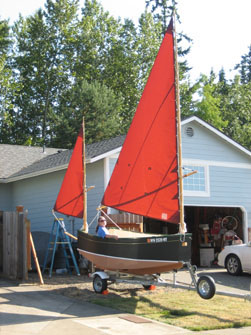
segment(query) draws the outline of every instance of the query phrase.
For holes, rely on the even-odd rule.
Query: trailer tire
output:
[[[198,279],[197,284],[197,292],[200,296],[201,298],[206,299],[210,299],[215,295],[216,289],[215,283],[214,279],[210,276],[202,276]]]
[[[96,293],[101,293],[107,289],[107,281],[106,279],[102,279],[99,275],[95,275],[93,279],[93,288]]]

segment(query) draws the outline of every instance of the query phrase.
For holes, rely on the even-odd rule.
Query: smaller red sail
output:
[[[174,49],[173,29],[171,21],[164,38],[152,69],[134,117],[126,138],[119,157],[102,200],[102,204],[119,210],[174,223],[179,223],[179,201],[178,196],[179,192],[178,179],[177,138],[175,84]]]
[[[83,157],[83,131],[81,127],[75,146],[64,178],[54,207],[54,210],[63,214],[79,218],[83,218]]]

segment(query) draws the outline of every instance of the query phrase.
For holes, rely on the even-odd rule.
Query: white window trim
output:
[[[109,164],[110,166],[110,160],[111,158],[115,158],[117,159],[119,155],[120,154],[114,154],[112,155],[104,158],[104,190],[105,190],[107,186],[111,176],[110,175],[110,169]]]
[[[251,169],[251,164],[245,163],[232,162],[222,161],[212,161],[208,160],[192,159],[185,159],[184,157],[183,161],[183,165],[204,165],[221,167],[232,168],[236,168]]]
[[[200,191],[194,190],[196,191],[188,190],[183,190],[184,196],[203,197],[210,197],[210,191],[209,172],[209,166],[206,164],[195,162],[197,163],[190,161],[183,161],[183,165],[186,166],[200,166],[204,168],[205,176],[205,191]]]
[[[105,158],[104,159],[104,190],[105,190],[108,184],[110,178],[109,173],[109,158],[107,157]]]
[[[110,159],[117,159],[119,155],[120,154],[114,154],[108,157],[104,158],[104,190],[106,190],[106,188],[109,182],[111,176],[110,173]],[[115,209],[108,207],[107,208],[107,214],[112,214],[117,213],[119,212]]]

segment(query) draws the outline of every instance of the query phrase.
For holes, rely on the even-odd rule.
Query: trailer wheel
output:
[[[202,276],[198,279],[197,284],[197,292],[200,296],[201,298],[206,299],[210,299],[215,295],[216,289],[215,283],[213,278],[210,276]]]
[[[96,293],[101,293],[107,289],[107,281],[106,279],[102,279],[99,275],[95,275],[93,279],[93,288]]]

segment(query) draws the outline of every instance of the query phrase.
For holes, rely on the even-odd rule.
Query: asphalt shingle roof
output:
[[[35,147],[16,145],[0,144],[0,178],[7,178],[33,163],[52,154],[56,153],[60,149],[50,148],[46,148],[45,152],[43,152],[43,148],[39,147]]]
[[[36,147],[29,147],[13,145],[4,145],[0,145],[0,179],[4,179],[22,176],[33,173],[38,173],[41,171],[63,167],[69,163],[73,150],[64,150],[60,149],[46,148],[46,152],[44,154],[42,148]],[[114,138],[91,144],[86,145],[86,160],[97,157],[122,146],[126,136],[122,135]]]

